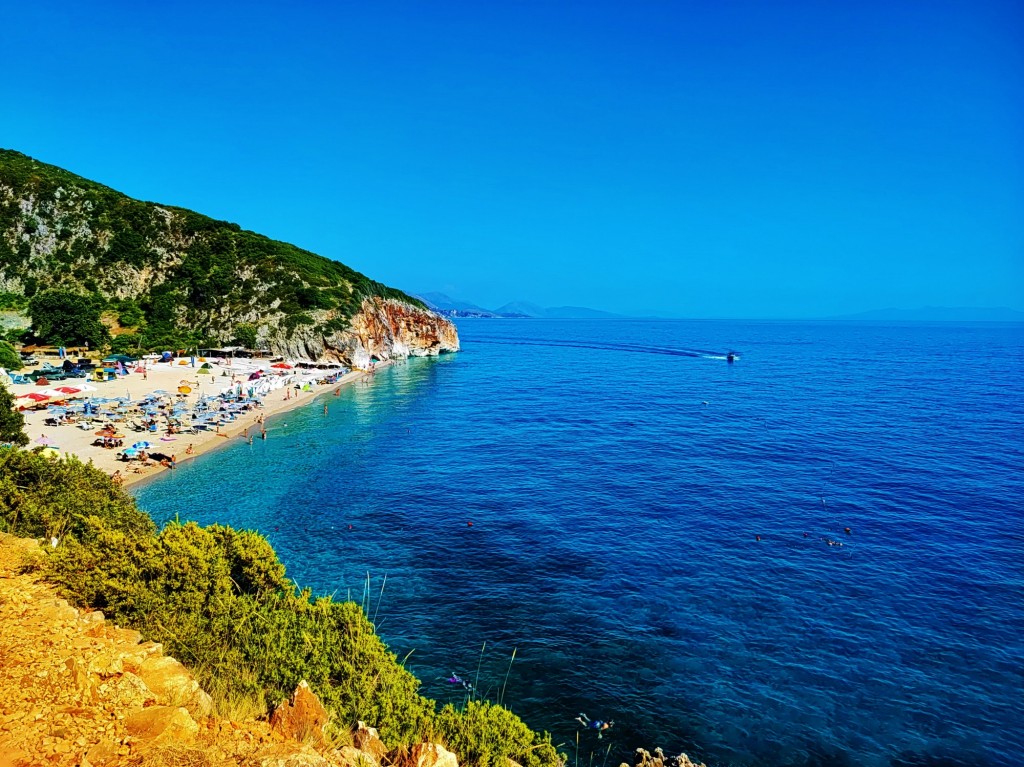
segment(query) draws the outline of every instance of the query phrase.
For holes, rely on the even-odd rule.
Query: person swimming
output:
[[[449,684],[458,685],[462,685],[464,689],[471,692],[474,690],[473,685],[464,680],[453,672],[451,676],[446,680]]]
[[[580,713],[575,719],[586,728],[596,730],[598,733],[598,738],[603,738],[603,732],[615,725],[613,721],[594,720],[590,720],[585,713]]]

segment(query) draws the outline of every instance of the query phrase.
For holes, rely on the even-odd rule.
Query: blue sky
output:
[[[689,317],[808,317],[894,306],[1008,306],[1024,310],[1024,10],[1017,2],[822,2],[214,3],[3,2],[0,30],[0,143],[107,184],[136,197],[189,207],[341,260],[373,277],[411,291],[439,290],[492,307],[511,300]]]

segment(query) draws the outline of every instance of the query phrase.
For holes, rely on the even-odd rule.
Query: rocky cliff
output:
[[[455,351],[459,346],[456,328],[418,299],[377,282],[339,262],[186,209],[140,201],[56,167],[9,150],[0,150],[0,292],[7,305],[51,289],[101,297],[110,313],[142,347],[254,343],[285,355],[341,360],[359,366],[372,360]]]
[[[315,329],[299,330],[290,337],[277,342],[277,351],[288,356],[337,360],[364,369],[372,362],[415,356],[431,356],[460,350],[460,343],[455,326],[448,320],[433,312],[402,301],[373,297],[365,300],[346,328],[325,335]]]

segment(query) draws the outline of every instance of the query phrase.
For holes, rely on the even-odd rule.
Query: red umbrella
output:
[[[46,395],[40,393],[32,392],[26,394],[20,395],[19,399],[20,398],[28,398],[36,402],[41,402],[50,399],[50,397]]]
[[[63,386],[59,387],[56,387],[55,390],[66,394],[72,394],[81,393],[82,389],[72,386]]]
[[[270,366],[273,368],[282,369],[292,369],[292,365],[285,363],[276,363]]]

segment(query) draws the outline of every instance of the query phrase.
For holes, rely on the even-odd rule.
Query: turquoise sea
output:
[[[174,516],[259,529],[269,537],[298,583],[365,602],[382,635],[437,700],[462,700],[467,693],[445,679],[455,672],[564,743],[572,765],[618,764],[638,746],[686,752],[713,765],[971,766],[1024,764],[1024,333],[1022,325],[636,321],[461,320],[462,353],[385,368],[369,381],[317,402],[270,420],[268,441],[234,442],[138,489],[139,503],[161,522]],[[579,712],[616,723],[601,741],[573,721]]]

